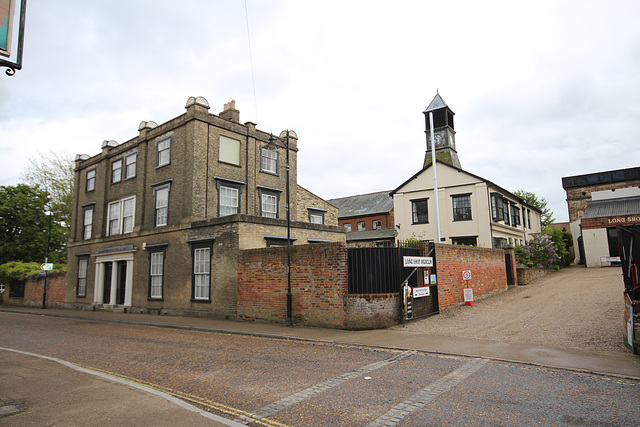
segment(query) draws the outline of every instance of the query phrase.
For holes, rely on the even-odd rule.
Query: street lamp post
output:
[[[49,219],[47,235],[47,243],[45,257],[45,264],[48,264],[48,258],[50,249],[50,245],[52,224],[52,213],[50,213],[47,215]],[[47,282],[48,272],[45,268],[44,272],[45,276],[44,277],[43,293],[42,304],[42,309],[46,309],[46,302]],[[35,224],[39,225],[41,221],[39,214],[35,220]]]
[[[293,326],[292,311],[291,275],[291,238],[290,233],[291,229],[290,224],[290,152],[289,154],[290,147],[289,143],[290,132],[295,138],[295,132],[287,130],[279,134],[279,139],[284,140],[284,147],[286,151],[286,202],[287,224],[287,306],[287,311],[285,324],[288,326]],[[274,150],[278,147],[277,140],[273,135],[271,135],[266,149]]]

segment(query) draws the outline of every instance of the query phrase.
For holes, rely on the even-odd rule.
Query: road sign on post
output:
[[[465,281],[464,298],[465,305],[470,305],[470,306],[474,305],[473,293],[473,289],[469,287],[469,281],[472,277],[471,270],[466,270],[462,272],[463,281],[464,280]]]
[[[43,271],[52,271],[53,269],[53,263],[43,263],[42,265],[41,263],[40,269]]]

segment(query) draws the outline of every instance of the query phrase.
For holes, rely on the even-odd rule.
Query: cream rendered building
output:
[[[441,97],[438,93],[424,112],[426,120],[427,150],[423,169],[390,193],[394,201],[395,221],[398,241],[414,238],[437,242],[499,248],[509,245],[523,245],[533,234],[541,232],[541,213],[539,209],[526,203],[515,195],[490,181],[461,169],[455,143],[454,114]],[[434,134],[438,195],[437,210],[431,149],[431,122]],[[438,234],[438,209],[440,229]]]
[[[506,190],[487,180],[443,162],[437,161],[438,193],[438,202],[440,213],[440,243],[462,244],[501,248],[507,245],[523,245],[533,234],[541,232],[540,211]],[[437,217],[432,166],[428,165],[391,193],[394,200],[395,220],[399,241],[415,238],[438,242]]]

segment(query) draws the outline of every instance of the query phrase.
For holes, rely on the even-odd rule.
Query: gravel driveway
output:
[[[446,310],[432,317],[411,322],[393,329],[409,332],[422,332],[436,335],[474,338],[513,343],[523,343],[560,348],[580,348],[586,350],[628,352],[623,342],[624,326],[623,318],[624,306],[624,286],[620,267],[588,268],[576,266],[561,270],[522,286],[513,286],[506,291],[475,302],[475,306],[461,306]]]

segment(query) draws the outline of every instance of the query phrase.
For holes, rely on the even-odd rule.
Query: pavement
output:
[[[12,426],[33,425],[120,425],[124,424],[147,425],[239,425],[232,421],[210,414],[174,397],[133,382],[82,368],[60,360],[3,348],[0,341],[0,424]],[[296,326],[290,327],[280,324],[112,312],[30,308],[13,306],[0,306],[0,312],[30,315],[51,316],[182,329],[349,344],[422,351],[438,354],[479,357],[495,360],[640,380],[640,356],[623,352],[600,352],[542,347],[535,345],[462,338],[436,336],[418,332],[408,332],[389,329],[353,331]]]

